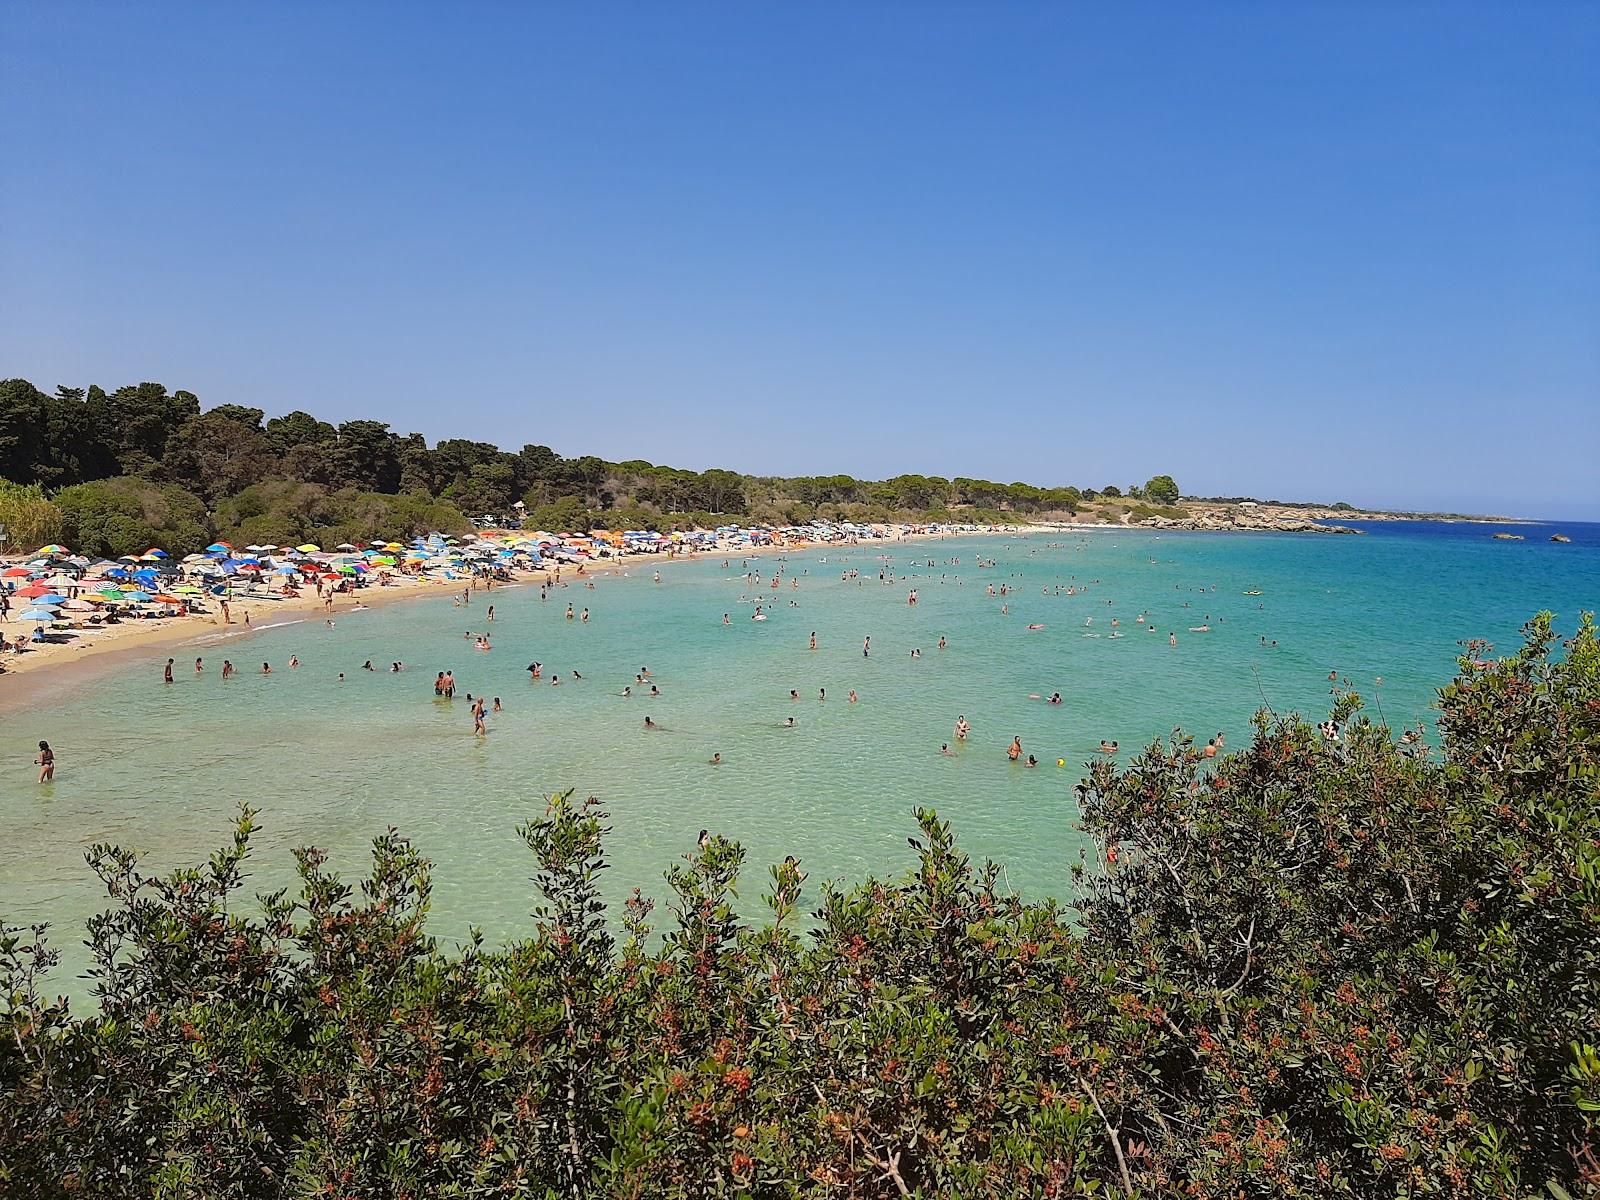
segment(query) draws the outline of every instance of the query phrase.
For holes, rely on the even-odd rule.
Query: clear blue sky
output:
[[[934,473],[1100,486],[1170,471],[1187,491],[1600,518],[1600,5],[675,4],[591,5],[13,3],[0,10],[0,371],[49,387],[156,380],[222,402],[387,420],[399,430],[766,473]]]

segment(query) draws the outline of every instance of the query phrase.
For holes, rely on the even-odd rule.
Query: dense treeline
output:
[[[329,872],[320,851],[298,851],[300,892],[242,900],[253,815],[243,813],[233,844],[196,869],[148,878],[130,853],[102,845],[88,855],[111,900],[89,929],[99,1010],[77,1014],[49,999],[42,931],[9,930],[0,945],[0,1192],[33,1196],[282,1197],[652,1196],[1564,1197],[1600,1194],[1600,644],[1588,619],[1561,656],[1542,616],[1514,657],[1493,662],[1474,644],[1442,696],[1438,752],[1368,720],[1353,693],[1338,696],[1331,735],[1263,712],[1248,749],[1206,760],[1186,738],[1151,746],[1125,769],[1097,760],[1076,795],[1091,852],[1059,889],[1068,904],[1020,902],[995,866],[974,867],[933,813],[920,813],[913,871],[900,878],[809,890],[799,862],[772,867],[766,924],[734,907],[742,850],[713,835],[668,874],[668,914],[658,928],[639,894],[608,918],[596,884],[605,864],[605,814],[569,796],[539,803],[522,832],[535,862],[532,926],[523,941],[446,953],[428,935],[429,865],[393,830],[375,840],[372,875],[356,889]]]
[[[148,382],[115,390],[58,388],[53,395],[17,378],[0,383],[0,481],[0,517],[18,546],[58,539],[94,555],[138,552],[153,544],[178,552],[195,551],[219,536],[237,544],[353,541],[436,529],[459,533],[476,516],[509,517],[520,500],[533,527],[569,532],[597,526],[659,529],[741,522],[801,523],[819,517],[838,520],[1000,519],[1046,512],[1070,512],[1095,490],[916,475],[869,482],[843,475],[786,479],[742,475],[728,470],[686,471],[642,461],[610,462],[591,456],[566,459],[546,446],[530,444],[513,453],[484,442],[447,438],[430,447],[420,434],[399,434],[380,421],[354,420],[335,425],[298,410],[268,419],[263,410],[225,404],[203,411],[196,395]],[[1126,493],[1171,505],[1179,491],[1169,476],[1160,476]]]

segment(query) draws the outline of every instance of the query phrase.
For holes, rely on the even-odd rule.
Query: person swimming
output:
[[[723,761],[722,756],[720,752],[715,752],[709,761],[709,765],[721,765]]]
[[[953,757],[954,755],[949,746],[948,743],[942,743],[940,749],[940,754],[944,756],[949,756]]]
[[[1053,692],[1049,699],[1048,703],[1052,705],[1061,705],[1063,702],[1060,692]]]

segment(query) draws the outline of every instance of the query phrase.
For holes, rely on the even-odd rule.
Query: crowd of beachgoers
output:
[[[461,538],[434,533],[409,539],[323,547],[312,542],[293,546],[216,543],[179,559],[160,546],[114,559],[95,559],[54,543],[0,562],[0,675],[77,658],[86,651],[120,649],[194,636],[197,624],[230,626],[241,632],[270,612],[356,607],[459,587],[462,583],[529,578],[565,565],[595,569],[642,557],[668,559],[708,552],[737,553],[987,530],[975,526],[859,525],[844,523],[777,528],[728,526],[710,530],[669,533],[597,530],[582,534],[489,530]]]

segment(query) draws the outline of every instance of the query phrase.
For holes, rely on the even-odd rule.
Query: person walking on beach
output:
[[[46,740],[39,741],[39,753],[34,763],[40,767],[38,782],[42,784],[53,780],[55,758],[53,751]]]
[[[169,657],[164,668],[164,682],[171,685],[174,681],[174,659]]]

